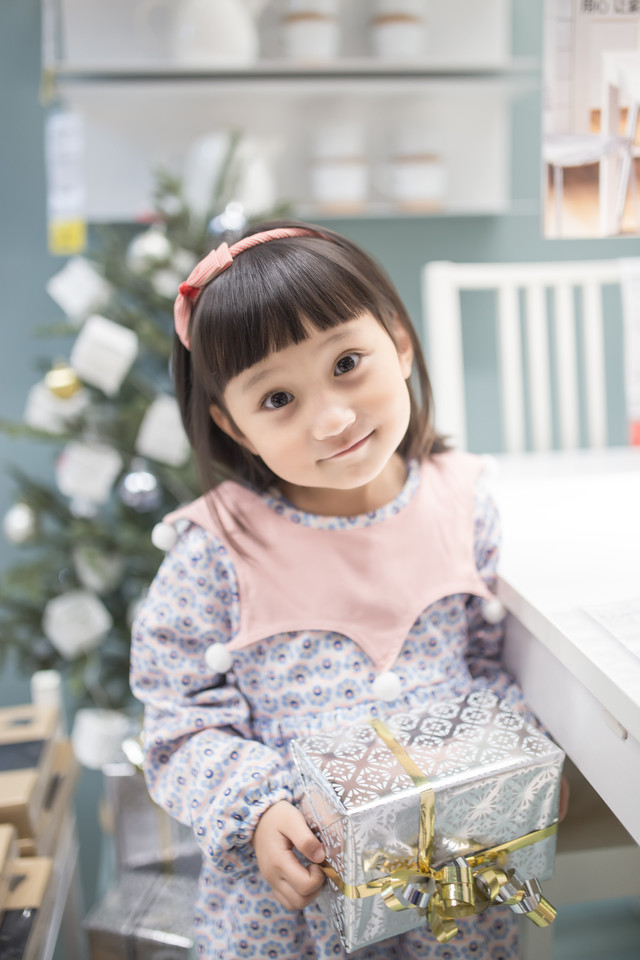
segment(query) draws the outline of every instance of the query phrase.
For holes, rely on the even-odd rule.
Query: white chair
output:
[[[524,366],[528,371],[530,422],[533,449],[543,451],[552,449],[552,379],[554,383],[560,423],[559,446],[568,449],[579,445],[578,357],[574,289],[580,289],[587,437],[590,447],[603,446],[607,443],[602,288],[606,284],[624,284],[623,299],[627,312],[640,309],[640,259],[626,260],[510,264],[431,262],[424,269],[422,278],[425,313],[424,340],[429,349],[429,368],[433,390],[437,429],[452,437],[456,447],[467,448],[461,305],[462,291],[492,290],[496,291],[496,320],[499,348],[499,373],[502,384],[501,401],[505,451],[516,454],[525,448],[525,425]],[[640,897],[640,849],[572,763],[567,764],[572,793],[568,816],[560,831],[554,879],[544,883],[544,892],[555,906],[635,896]],[[525,920],[521,926],[521,960],[552,960],[554,925],[542,931]],[[549,325],[555,340],[555,379],[549,357]],[[551,289],[554,309],[548,324],[546,291]],[[521,292],[524,303],[525,351],[522,344]]]
[[[435,400],[436,426],[463,449],[467,447],[467,425],[463,360],[461,293],[468,291],[493,291],[495,295],[504,451],[517,454],[527,447],[527,412],[530,420],[531,449],[544,452],[553,448],[572,449],[579,447],[581,420],[585,421],[586,445],[594,448],[608,445],[602,289],[604,285],[625,283],[625,303],[640,303],[636,294],[629,296],[630,283],[640,282],[640,263],[639,259],[540,263],[457,263],[433,260],[423,270],[424,339],[428,349],[430,373]],[[581,411],[578,368],[583,369],[585,411]],[[558,414],[558,438],[553,437],[553,396]],[[578,351],[577,320],[582,324],[582,351]],[[549,328],[554,341],[554,364],[550,359]],[[551,292],[552,311],[547,310],[547,291]],[[528,389],[525,397],[525,365],[527,372]],[[580,308],[576,311],[576,289]],[[524,318],[524,337],[520,334]]]
[[[543,138],[542,151],[544,163],[553,170],[554,206],[554,236],[559,237],[563,236],[563,191],[564,169],[592,165],[608,159],[617,158],[619,167],[618,189],[615,199],[615,208],[606,220],[612,224],[613,232],[618,235],[621,231],[622,221],[629,185],[631,189],[636,228],[640,228],[640,216],[638,210],[638,190],[632,156],[633,142],[632,136],[611,136],[588,134],[548,134]],[[602,224],[599,231],[605,233],[604,228]]]

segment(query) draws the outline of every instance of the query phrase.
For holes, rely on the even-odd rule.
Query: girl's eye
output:
[[[293,400],[293,395],[285,391],[277,391],[267,396],[263,401],[262,406],[271,409],[278,409],[285,406]]]
[[[356,353],[351,353],[344,356],[337,361],[335,369],[335,373],[338,375],[349,372],[354,369],[360,363],[360,355]]]

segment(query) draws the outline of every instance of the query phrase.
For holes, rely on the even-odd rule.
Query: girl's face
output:
[[[404,466],[396,451],[408,428],[411,402],[406,382],[410,374],[413,354],[410,338],[400,323],[394,332],[398,347],[374,316],[368,313],[323,332],[310,326],[308,339],[271,354],[229,381],[223,396],[231,420],[214,404],[210,412],[217,425],[258,457],[280,478],[281,491],[297,507],[319,513],[351,515],[375,509],[396,496],[405,480]]]

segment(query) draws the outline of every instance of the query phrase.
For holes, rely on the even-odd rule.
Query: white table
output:
[[[614,448],[604,451],[498,457],[499,471],[493,483],[502,518],[504,539],[498,593],[508,612],[505,664],[514,673],[534,711],[630,833],[640,844],[640,660],[585,611],[587,607],[640,597],[640,448]]]

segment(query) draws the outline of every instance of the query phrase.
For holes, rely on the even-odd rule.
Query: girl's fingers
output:
[[[278,900],[286,909],[295,910],[301,910],[313,901],[321,888],[324,875],[322,875],[322,881],[309,890],[306,894],[302,892],[298,886],[290,883],[287,879],[283,877],[278,885],[272,888]],[[321,875],[323,871],[319,871]]]
[[[296,807],[291,807],[285,828],[281,827],[281,831],[291,844],[304,856],[311,861],[318,863],[324,861],[325,855],[322,845],[310,829],[300,811]]]

